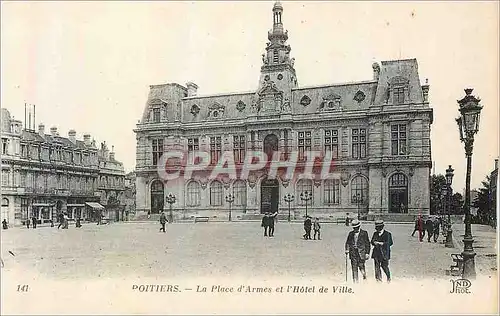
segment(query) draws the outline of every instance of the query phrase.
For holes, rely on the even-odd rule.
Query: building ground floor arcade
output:
[[[174,218],[189,218],[195,216],[205,216],[223,219],[228,217],[231,209],[232,218],[247,218],[267,212],[278,211],[281,216],[288,216],[289,211],[292,218],[301,218],[305,213],[322,218],[335,218],[358,214],[362,217],[370,215],[408,215],[429,214],[429,190],[430,168],[424,165],[410,164],[397,164],[380,167],[376,165],[372,167],[353,165],[344,167],[342,172],[332,174],[328,179],[321,180],[302,177],[286,181],[280,176],[273,178],[268,177],[265,171],[257,172],[242,180],[225,178],[210,180],[209,174],[199,175],[192,179],[181,178],[167,181],[160,180],[155,171],[137,173],[136,184],[136,214],[158,213],[170,210],[170,205],[165,198],[170,194],[175,195],[175,201],[171,206]],[[289,204],[285,199],[286,195],[294,197]],[[310,200],[304,201],[301,196],[310,195]],[[234,197],[233,202],[228,198],[230,194]]]

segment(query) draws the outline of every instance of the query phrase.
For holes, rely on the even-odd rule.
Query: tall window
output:
[[[313,195],[313,185],[312,180],[308,179],[300,179],[297,183],[297,195],[296,199],[300,205],[305,205],[306,202],[305,202],[300,198],[302,193],[304,196],[307,191],[310,195]],[[308,205],[312,205],[313,201],[312,198],[311,200],[307,201]]]
[[[4,154],[4,155],[8,153],[8,139],[6,138],[2,138],[2,154]]]
[[[8,186],[9,184],[9,180],[10,174],[9,170],[2,170],[2,186]]]
[[[286,129],[283,131],[284,139],[284,153],[283,158],[286,160],[288,160],[289,154],[289,136],[288,129]]]
[[[199,151],[199,138],[197,137],[195,138],[188,138],[188,156],[190,160],[190,163],[195,163],[193,156],[194,158],[194,153]]]
[[[156,122],[154,123],[160,122],[161,114],[160,108],[154,108],[153,111],[153,122]]]
[[[221,155],[221,137],[219,136],[213,136],[215,137],[210,137],[210,160],[212,164],[216,164],[218,161]]]
[[[27,145],[23,144],[21,144],[21,157],[26,158],[28,156],[27,149]]]
[[[210,186],[210,205],[213,206],[221,206],[222,204],[223,188],[221,182],[217,181],[213,181]]]
[[[338,179],[328,179],[324,181],[324,204],[339,204],[340,202],[340,180]]]
[[[366,129],[362,128],[355,128],[357,129],[352,129],[352,133],[351,137],[352,143],[352,158],[357,159],[367,158],[366,157]]]
[[[368,184],[367,179],[359,175],[354,178],[353,179],[351,183],[351,203],[356,204],[363,204],[367,201],[368,195]]]
[[[275,49],[273,52],[273,62],[275,62],[275,63],[279,62],[279,54],[278,50]]]
[[[196,206],[200,205],[200,187],[199,183],[195,181],[191,181],[187,186],[187,205],[190,206]]]
[[[299,153],[298,158],[300,161],[304,161],[306,157],[305,153],[310,151],[311,149],[312,138],[311,137],[311,131],[299,131],[298,134],[298,147]]]
[[[161,156],[163,153],[163,139],[153,139],[152,142],[153,163],[153,165],[156,165],[161,157]]]
[[[235,163],[242,163],[244,162],[245,152],[245,138],[244,134],[239,136],[233,136],[233,147],[234,159]]]
[[[21,171],[20,174],[20,186],[22,187],[26,187],[26,171]]]
[[[408,213],[408,181],[406,176],[402,173],[394,173],[389,179],[389,213]]]
[[[402,104],[405,102],[404,87],[394,87],[393,90],[394,104]]]
[[[338,158],[338,130],[325,130],[324,141],[324,145],[325,155],[327,152],[331,152],[332,158]]]
[[[391,154],[394,155],[406,155],[407,151],[406,145],[407,141],[406,132],[406,125],[404,124],[396,124],[391,126]]]
[[[234,204],[236,206],[245,206],[246,204],[246,184],[243,180],[239,180],[234,182],[233,187],[233,193],[235,197]]]
[[[151,184],[151,213],[156,214],[154,213],[159,213],[163,211],[164,203],[164,186],[161,180],[154,180]]]

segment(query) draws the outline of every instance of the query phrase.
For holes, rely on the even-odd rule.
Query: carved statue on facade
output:
[[[290,100],[287,98],[286,98],[283,103],[282,107],[282,111],[285,112],[289,112],[291,111]]]
[[[268,64],[268,61],[265,55],[266,54],[262,54],[262,60],[264,64]]]
[[[290,63],[292,67],[294,66],[295,58],[291,58]]]

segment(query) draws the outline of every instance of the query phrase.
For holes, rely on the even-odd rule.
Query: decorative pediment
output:
[[[256,99],[255,104],[253,104],[254,111],[259,112],[263,111],[266,112],[278,112],[281,110],[283,103],[283,92],[278,89],[273,81],[265,80],[264,85],[256,94]]]
[[[152,98],[149,102],[149,105],[154,106],[159,106],[166,105],[167,103],[167,102],[161,99],[157,98],[153,99]]]
[[[193,104],[190,111],[193,115],[197,115],[200,111],[200,107],[198,105],[194,104]]]
[[[219,118],[223,116],[225,111],[225,106],[222,105],[216,102],[217,103],[214,103],[208,107],[209,111],[208,114],[208,118],[215,118],[215,119]]]
[[[311,102],[310,96],[309,98],[307,95],[305,95],[301,98],[300,103],[300,104],[304,106],[308,106]]]
[[[341,97],[335,93],[331,93],[331,94],[324,96],[319,108],[322,111],[336,111],[341,110]]]
[[[270,95],[281,94],[283,93],[281,91],[277,89],[276,84],[272,81],[266,81],[266,83],[258,92],[258,93],[260,96],[272,94]]]
[[[390,85],[394,87],[401,86],[405,86],[409,84],[409,80],[406,78],[401,76],[397,76],[392,78],[389,80]]]
[[[236,107],[239,112],[241,112],[246,108],[246,104],[242,101],[241,100],[237,102]]]

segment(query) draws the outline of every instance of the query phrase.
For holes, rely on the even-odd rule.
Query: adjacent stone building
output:
[[[73,129],[68,132],[68,137],[61,137],[56,126],[50,128],[50,133],[46,133],[44,124],[38,124],[38,130],[34,129],[34,123],[24,127],[21,121],[12,118],[8,110],[4,108],[1,113],[2,131],[1,136],[2,140],[1,165],[2,220],[6,219],[10,225],[24,225],[28,218],[36,217],[40,223],[56,222],[57,213],[66,212],[71,220],[80,217],[84,220],[95,220],[104,210],[104,206],[98,202],[109,201],[109,196],[117,196],[119,200],[123,191],[124,175],[123,166],[118,162],[114,160],[114,154],[110,152],[109,157],[96,147],[95,143],[88,134],[83,135],[83,140],[76,139],[76,133]]]
[[[177,198],[173,206],[175,216],[193,215],[226,217],[230,206],[225,197],[231,193],[236,197],[231,206],[234,219],[270,211],[288,212],[288,206],[282,198],[288,193],[293,194],[295,198],[291,205],[296,215],[303,215],[307,204],[309,212],[328,217],[343,216],[347,213],[364,215],[407,214],[429,214],[429,189],[431,161],[430,127],[433,120],[433,112],[429,105],[429,84],[421,84],[416,59],[384,61],[373,64],[373,77],[365,81],[306,87],[299,86],[290,47],[287,43],[288,35],[282,23],[283,7],[278,1],[272,9],[272,29],[269,33],[256,91],[197,96],[197,85],[189,82],[185,86],[175,83],[151,85],[143,116],[135,129],[137,141],[136,162],[136,211],[157,213],[170,207],[164,199],[171,192]],[[298,151],[299,165],[306,164],[305,155],[309,151],[331,152],[336,162],[336,173],[334,179],[288,179],[282,175],[275,179],[268,178],[266,170],[250,174],[248,179],[209,179],[208,174],[199,174],[193,178],[164,181],[158,176],[157,165],[163,152],[177,150],[186,152],[207,151],[214,163],[224,150],[233,152],[237,170],[241,168],[244,155],[249,151],[282,152],[281,159],[286,160],[290,152]],[[312,192],[312,200],[305,202],[298,197],[306,191]]]

